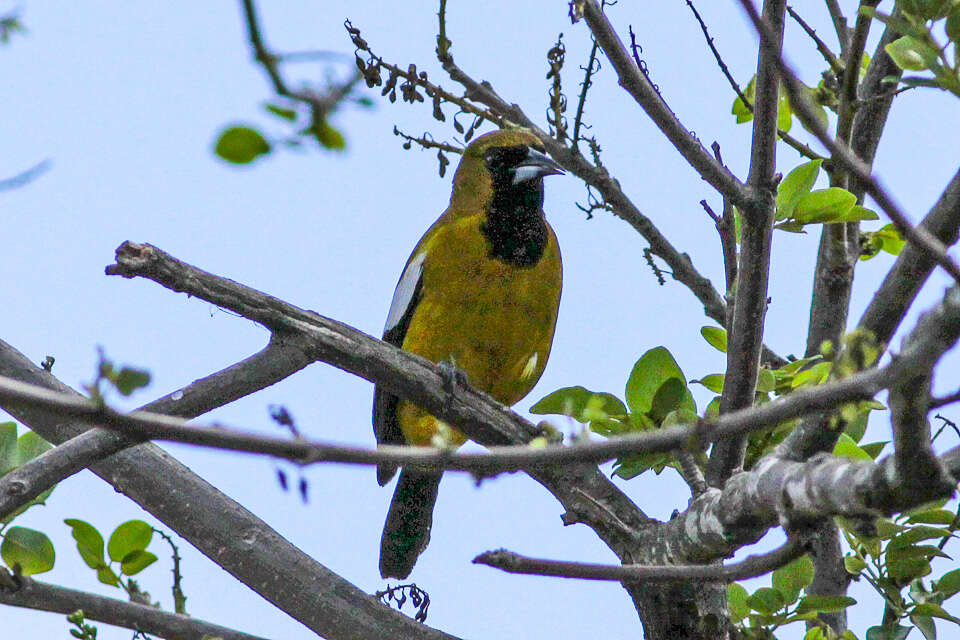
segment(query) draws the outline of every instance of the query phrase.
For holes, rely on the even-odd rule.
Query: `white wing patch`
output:
[[[535,352],[527,361],[523,368],[521,375],[521,379],[526,379],[532,377],[536,371],[537,366],[539,357],[539,354]]]
[[[416,288],[421,276],[426,253],[425,251],[412,258],[405,269],[395,290],[384,329],[385,333],[398,325],[412,302]]]

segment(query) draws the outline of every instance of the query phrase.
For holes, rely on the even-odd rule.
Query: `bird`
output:
[[[449,206],[425,233],[409,257],[396,286],[383,333],[383,341],[448,367],[451,381],[463,376],[468,384],[510,407],[524,397],[540,379],[550,354],[562,290],[562,262],[557,238],[543,213],[543,177],[565,173],[560,165],[548,156],[540,139],[524,129],[504,129],[477,137],[464,150],[454,177]],[[383,578],[405,579],[428,544],[441,473],[402,468],[382,532],[379,569]],[[459,447],[467,437],[423,409],[376,386],[374,393],[372,424],[378,444]],[[395,465],[381,464],[376,468],[379,485],[386,485],[398,470]]]

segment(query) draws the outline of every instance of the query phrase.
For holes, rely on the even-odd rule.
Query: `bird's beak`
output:
[[[562,167],[548,156],[530,147],[526,158],[518,165],[513,170],[513,184],[518,184],[522,182],[550,175],[556,175],[565,173]]]

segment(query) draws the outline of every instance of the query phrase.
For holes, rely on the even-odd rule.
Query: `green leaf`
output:
[[[628,480],[648,470],[653,469],[655,473],[659,474],[665,467],[675,465],[675,458],[674,454],[670,452],[664,453],[645,453],[626,456],[615,461],[613,474],[623,479]]]
[[[834,456],[848,458],[854,460],[862,460],[871,461],[874,459],[865,451],[851,438],[846,433],[841,433],[835,446],[833,452]]]
[[[811,611],[826,613],[842,611],[848,607],[854,605],[857,601],[853,598],[847,596],[813,595],[807,595],[802,597],[796,611],[800,613]]]
[[[0,545],[0,556],[8,567],[13,568],[19,564],[21,574],[27,576],[43,573],[51,570],[55,563],[55,552],[52,544],[46,534],[35,530],[17,526],[13,526],[6,530],[3,536],[3,541]]]
[[[21,466],[45,452],[53,448],[53,445],[46,441],[34,431],[28,431],[17,439],[17,466]]]
[[[264,103],[263,106],[268,112],[281,118],[288,121],[295,121],[297,117],[297,113],[295,109],[287,108],[277,105],[269,103]]]
[[[626,406],[614,395],[607,393],[591,391],[581,386],[575,386],[560,389],[549,394],[540,400],[530,408],[530,412],[539,415],[564,415],[569,416],[580,422],[585,423],[592,420],[600,419],[598,415],[588,416],[584,415],[589,404],[599,401],[599,411],[607,416],[620,417],[627,415]],[[590,407],[596,411],[597,407]]]
[[[341,151],[346,148],[346,144],[345,139],[341,132],[334,128],[324,119],[311,129],[318,142],[325,148],[332,150]]]
[[[892,549],[909,547],[919,542],[932,539],[939,539],[951,536],[950,532],[944,528],[933,527],[925,525],[918,525],[907,529],[894,537],[889,543],[888,550]]]
[[[749,615],[750,609],[746,602],[748,597],[748,593],[744,587],[737,583],[730,583],[728,586],[728,605],[731,617],[734,622],[738,622]]]
[[[761,368],[758,373],[758,377],[756,391],[759,393],[768,393],[772,392],[776,389],[777,383],[776,377],[771,370],[765,368]]]
[[[869,444],[860,445],[861,449],[867,453],[871,458],[875,460],[880,454],[888,442],[889,441],[881,441],[883,442],[867,443]]]
[[[777,123],[777,129],[788,133],[792,125],[792,111],[788,95],[781,85],[779,92],[778,100]]]
[[[832,368],[832,362],[820,362],[807,369],[801,371],[794,376],[791,382],[791,388],[797,388],[820,384],[826,381]]]
[[[834,222],[842,219],[856,203],[856,196],[847,190],[837,187],[831,187],[813,191],[800,197],[793,211],[793,218],[800,222],[807,224]]]
[[[0,476],[4,475],[18,466],[18,444],[16,423],[12,422],[0,423]]]
[[[737,96],[733,103],[731,113],[736,116],[736,123],[741,124],[753,120],[753,114],[741,98]],[[756,76],[755,74],[742,92],[752,104],[755,97],[755,92]]]
[[[131,552],[122,560],[121,567],[121,571],[124,575],[131,576],[135,575],[158,560],[157,556],[148,551],[142,550],[136,550]]]
[[[153,530],[151,526],[140,520],[130,520],[118,526],[110,536],[107,546],[107,551],[111,560],[115,562],[122,562],[132,551],[141,551],[147,548],[153,536]]]
[[[836,222],[849,222],[871,220],[875,220],[879,219],[878,213],[859,205],[855,205],[839,220]]]
[[[814,567],[809,555],[805,555],[774,571],[772,575],[772,585],[780,593],[787,605],[797,601],[800,591],[812,582],[814,575]]]
[[[960,592],[960,569],[956,569],[946,573],[936,581],[934,589],[938,592],[946,599]]]
[[[947,620],[956,623],[960,623],[960,620],[946,611],[939,605],[933,602],[926,602],[917,604],[912,613],[914,615],[920,615]]]
[[[710,326],[705,326],[701,328],[700,333],[707,342],[709,344],[722,353],[726,353],[727,347],[727,335],[726,330],[718,327]]]
[[[936,51],[931,55],[930,48],[919,39],[909,36],[904,36],[885,46],[885,50],[897,66],[904,70],[918,71],[928,68],[930,62],[936,58]]]
[[[79,553],[89,568],[96,569],[106,566],[104,554],[104,541],[102,536],[96,528],[84,521],[76,519],[67,519],[63,521],[72,528],[72,536],[77,543]]]
[[[956,44],[956,43],[960,43],[960,7],[954,7],[947,19],[945,23],[945,31],[949,39]]]
[[[795,207],[800,198],[810,192],[817,179],[823,160],[815,160],[800,165],[789,172],[778,185],[776,198],[777,220],[791,219]]]
[[[214,150],[216,155],[229,162],[237,164],[249,164],[258,157],[271,152],[271,145],[258,130],[247,126],[232,126],[222,131],[218,137]]]
[[[786,603],[781,593],[777,590],[773,588],[764,587],[757,590],[747,598],[746,603],[751,609],[762,614],[771,615],[775,613],[784,607]]]
[[[936,640],[937,637],[935,624],[931,617],[913,614],[909,616],[912,623],[919,629],[926,640]]]
[[[112,586],[119,586],[120,582],[119,578],[113,570],[108,565],[102,565],[97,570],[98,582]]]
[[[136,390],[147,386],[150,381],[150,373],[145,370],[128,367],[123,367],[116,376],[114,383],[118,391],[124,396],[129,396]]]
[[[710,374],[699,380],[692,380],[691,383],[697,383],[718,394],[722,393],[723,389],[725,376],[722,374]]]
[[[916,524],[934,524],[947,525],[951,524],[956,517],[955,513],[951,511],[943,509],[933,509],[923,511],[911,512],[908,518],[908,522]]]
[[[669,413],[679,410],[683,410],[696,414],[696,407],[693,401],[691,393],[682,379],[674,378],[666,379],[655,394],[648,415],[656,424],[661,424]]]
[[[852,555],[844,556],[844,566],[846,571],[852,575],[856,576],[866,569],[867,565],[866,562],[859,557]]]
[[[893,579],[906,582],[930,574],[931,570],[929,562],[929,555],[923,551],[921,547],[905,548],[896,548],[892,549],[888,547],[886,554],[886,560],[888,575]]]
[[[866,630],[866,640],[905,640],[913,627],[894,625],[892,626],[873,626]]]
[[[667,349],[661,346],[647,351],[635,364],[627,382],[625,392],[626,402],[631,411],[637,413],[649,413],[653,407],[654,398],[665,382],[672,379],[677,379],[685,386],[686,380],[681,369]],[[696,410],[694,405],[692,410]],[[682,408],[691,408],[687,406]],[[692,396],[690,402],[692,404]]]

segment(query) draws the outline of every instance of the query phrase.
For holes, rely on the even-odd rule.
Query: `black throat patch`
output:
[[[513,147],[494,150],[496,154],[488,163],[493,183],[493,196],[488,206],[486,221],[482,222],[480,228],[491,244],[491,256],[516,266],[532,266],[539,261],[548,242],[548,229],[542,213],[543,195],[543,183],[541,178],[529,179],[514,185],[511,168],[516,165],[510,162],[519,149]]]

